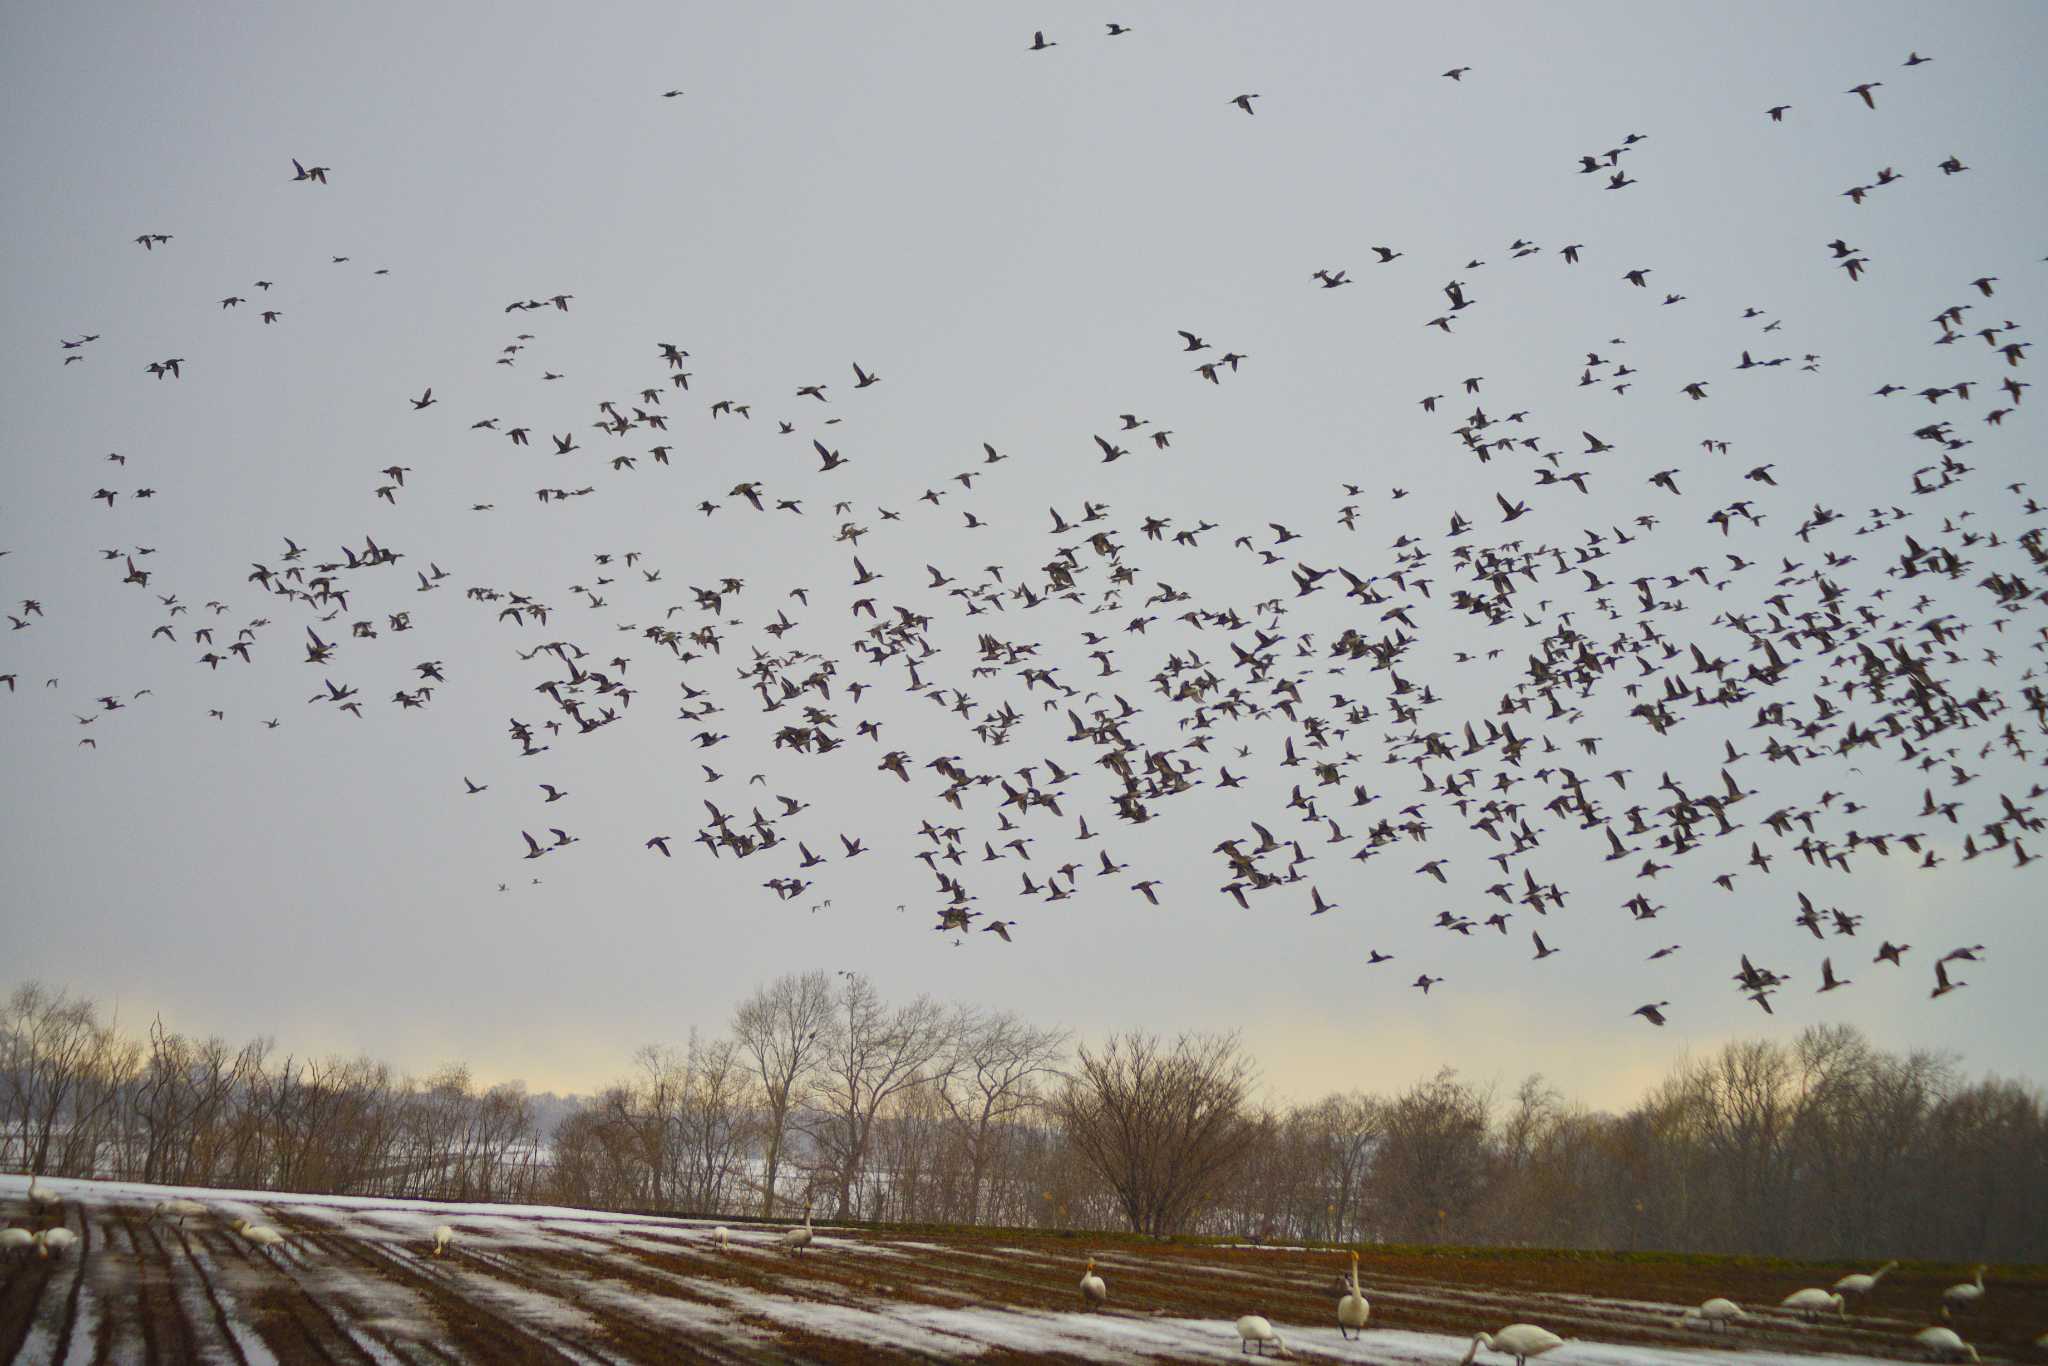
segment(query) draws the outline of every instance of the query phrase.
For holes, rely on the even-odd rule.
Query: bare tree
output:
[[[1126,1219],[1134,1231],[1162,1236],[1182,1229],[1203,1209],[1249,1151],[1259,1129],[1246,1112],[1255,1071],[1235,1035],[1183,1035],[1168,1049],[1154,1036],[1135,1032],[1111,1037],[1098,1052],[1084,1046],[1053,1106],[1068,1140],[1114,1191]]]
[[[964,1217],[971,1224],[980,1218],[982,1189],[1002,1144],[1010,1138],[1013,1121],[1039,1104],[1037,1080],[1056,1073],[1069,1039],[1065,1031],[1035,1028],[1010,1012],[969,1017],[962,1022],[953,1071],[938,1092],[959,1132],[968,1162]]]
[[[864,974],[846,973],[834,1004],[834,1023],[820,1067],[817,1095],[819,1114],[810,1131],[830,1172],[836,1195],[838,1218],[854,1214],[854,1192],[865,1171],[872,1129],[880,1108],[901,1090],[949,1077],[956,1065],[950,1051],[959,1031],[960,1012],[925,995],[891,1010]]]
[[[832,980],[825,972],[786,975],[758,990],[737,1008],[733,1024],[734,1036],[761,1082],[763,1121],[761,1125],[763,1217],[771,1217],[775,1211],[777,1184],[793,1112],[802,1105],[820,1058],[827,1046],[834,1018]]]
[[[642,1050],[623,1082],[568,1108],[511,1084],[483,1090],[459,1062],[418,1080],[366,1058],[269,1062],[272,1044],[188,1040],[159,1023],[132,1039],[88,1001],[32,983],[0,998],[0,1165],[48,1174],[446,1199],[541,1199],[593,1207],[734,1210],[769,1144],[762,1060],[781,1081],[773,1153],[786,1176],[782,1135],[799,1123],[815,1144],[804,1156],[806,1190],[836,1191],[843,1209],[878,1218],[970,1220],[1065,1230],[1114,1226],[1309,1239],[1394,1238],[1780,1255],[1850,1261],[1872,1252],[1948,1260],[2041,1261],[2048,1253],[2048,1101],[2036,1086],[1996,1078],[1965,1084],[1959,1060],[1935,1053],[1886,1054],[1851,1028],[1816,1025],[1790,1040],[1736,1041],[1673,1072],[1623,1115],[1586,1112],[1533,1076],[1500,1108],[1448,1070],[1390,1100],[1355,1094],[1254,1110],[1250,1066],[1233,1039],[1119,1037],[1057,1074],[1063,1036],[1008,1016],[959,1011],[926,999],[890,1009],[863,978],[814,975],[770,985],[743,1008],[763,1048],[725,1040]],[[541,1114],[561,1116],[542,1144]]]
[[[1384,1134],[1374,1161],[1370,1191],[1375,1209],[1393,1234],[1404,1241],[1431,1243],[1469,1239],[1473,1217],[1485,1190],[1489,1152],[1489,1107],[1485,1096],[1459,1081],[1453,1069],[1443,1068],[1432,1081],[1416,1085],[1384,1109]]]
[[[16,987],[0,1016],[0,1085],[4,1085],[7,1108],[19,1135],[19,1147],[28,1170],[39,1173],[49,1168],[52,1142],[71,1127],[61,1123],[88,1075],[88,1064],[100,1044],[101,1027],[93,1004],[32,981]]]
[[[684,1196],[692,1207],[705,1212],[721,1211],[743,1171],[746,1151],[755,1130],[748,1113],[754,1094],[751,1074],[737,1041],[725,1038],[705,1045],[692,1033],[687,1056],[689,1083],[682,1121],[682,1141],[689,1158]]]
[[[1358,1092],[1331,1095],[1308,1109],[1309,1148],[1332,1217],[1324,1237],[1336,1242],[1364,1234],[1361,1199],[1373,1155],[1383,1131],[1383,1107],[1377,1100]]]

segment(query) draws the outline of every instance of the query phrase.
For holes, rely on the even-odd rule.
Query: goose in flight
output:
[[[293,181],[310,181],[327,185],[327,174],[331,168],[323,166],[305,167],[295,158],[291,160],[295,171]]]

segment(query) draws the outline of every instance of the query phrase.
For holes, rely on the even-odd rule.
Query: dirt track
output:
[[[1900,1268],[1847,1324],[1808,1325],[1762,1306],[1855,1268],[1571,1256],[1368,1253],[1361,1264],[1373,1325],[1362,1343],[1336,1344],[1332,1282],[1344,1260],[1335,1254],[961,1230],[941,1235],[822,1228],[812,1251],[784,1252],[771,1228],[735,1226],[732,1247],[720,1251],[706,1223],[511,1209],[449,1213],[388,1201],[345,1207],[289,1197],[218,1201],[216,1217],[155,1222],[142,1194],[68,1183],[64,1219],[81,1244],[61,1260],[20,1257],[0,1264],[0,1363],[288,1363],[759,1363],[983,1360],[987,1362],[1228,1359],[1235,1316],[1257,1311],[1284,1327],[1302,1360],[1434,1361],[1436,1348],[1402,1339],[1413,1332],[1458,1335],[1525,1319],[1589,1344],[1696,1352],[1709,1363],[1755,1352],[1910,1357],[1908,1334],[1932,1321],[1940,1288],[1961,1278],[1953,1268]],[[1990,1359],[2042,1360],[2026,1343],[2048,1325],[2048,1273],[1993,1270],[1984,1303],[1956,1325]],[[1749,1306],[1754,1317],[1725,1339],[1671,1326],[1674,1309],[1716,1294]],[[1076,1314],[1074,1281],[1091,1253],[1112,1290],[1106,1315]],[[224,1225],[233,1215],[262,1219],[288,1235],[284,1249],[260,1252]],[[0,1221],[34,1224],[16,1189],[0,1189]],[[447,1257],[429,1256],[430,1228],[445,1219],[458,1233]]]

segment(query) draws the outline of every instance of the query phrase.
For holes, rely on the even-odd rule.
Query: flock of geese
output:
[[[922,488],[872,479],[836,429],[893,367],[849,362],[850,384],[792,376],[772,432],[753,418],[766,399],[704,391],[712,367],[675,340],[650,343],[648,369],[594,390],[582,430],[544,427],[533,389],[422,381],[390,403],[429,443],[466,439],[540,472],[532,496],[547,508],[601,492],[814,538],[779,583],[614,544],[570,584],[465,581],[433,547],[398,545],[382,530],[327,548],[279,534],[238,585],[196,585],[156,565],[155,487],[78,489],[106,506],[106,584],[158,604],[136,667],[287,673],[337,728],[367,719],[385,686],[391,718],[433,711],[477,675],[504,667],[540,711],[507,719],[505,764],[458,789],[502,814],[506,866],[613,854],[747,863],[775,903],[820,906],[835,872],[882,841],[855,823],[912,784],[923,793],[904,876],[928,881],[933,929],[960,944],[1029,933],[1034,912],[1072,899],[1149,909],[1201,894],[1320,918],[1412,889],[1453,904],[1429,922],[1441,946],[1528,939],[1532,964],[1570,958],[1568,860],[1634,873],[1626,900],[1591,909],[1638,927],[1717,888],[1757,911],[1734,990],[1766,1014],[1802,976],[1824,994],[1858,985],[1831,957],[1853,955],[1864,915],[1784,886],[1783,863],[1820,878],[1874,865],[2036,864],[2048,695],[2040,680],[2048,548],[2025,480],[1985,490],[1974,445],[2014,432],[2029,342],[1983,262],[1956,271],[1956,299],[1925,325],[1923,371],[1865,401],[1912,404],[1898,435],[1926,457],[1895,484],[1803,509],[1773,498],[1786,450],[1736,454],[1711,424],[1688,424],[1704,463],[1664,467],[1560,412],[1538,416],[1508,382],[1468,375],[1417,401],[1428,414],[1453,391],[1475,406],[1445,423],[1443,454],[1504,482],[1434,530],[1405,515],[1406,488],[1349,483],[1284,524],[1117,511],[1078,477],[1032,541],[1002,483],[1014,454],[984,439],[977,458]],[[575,833],[575,802],[550,756],[625,723],[701,765],[693,830],[674,809],[619,837]],[[19,707],[46,687],[73,701],[78,745],[103,757],[155,694],[141,679],[78,689],[34,667],[45,598],[28,587],[1,638],[0,682]],[[1233,828],[1210,849],[1213,867],[1133,868],[1108,842],[1222,793]],[[1719,387],[1820,372],[1818,354],[1762,355],[1785,321],[1750,305],[1730,378],[1670,377],[1683,412],[1709,411]],[[1173,459],[1175,429],[1129,411],[1040,460]],[[720,494],[683,463],[690,402],[698,424],[748,428],[757,471]],[[520,328],[485,365],[524,380],[545,328],[578,298],[563,289],[513,297]],[[1935,999],[1969,986],[1955,971],[1983,949],[1887,941],[1868,960],[1889,974],[1913,954]],[[1657,365],[1614,340],[1575,360],[1583,393],[1626,397]],[[1454,251],[1435,332],[1483,325],[1487,262]],[[1258,362],[1186,329],[1158,360],[1196,358],[1193,402]],[[507,661],[445,660],[425,640],[460,611],[507,636]],[[1013,537],[979,569],[933,562],[931,535],[953,518]],[[1571,504],[1594,482],[1632,484],[1657,503],[1627,524],[1580,525]],[[822,764],[876,792],[825,823],[787,775]],[[401,456],[369,478],[368,514],[447,489]],[[1240,598],[1197,600],[1177,565],[1220,556]],[[1718,531],[1719,556],[1659,555],[1669,521]],[[209,361],[193,347],[135,370],[190,386]],[[1910,820],[1872,810],[1875,775],[1925,797]],[[287,183],[349,194],[347,169],[295,161]],[[1771,941],[1827,949],[1810,975],[1764,964]],[[154,269],[175,270],[189,231],[137,235]],[[1897,79],[1853,87],[1875,118],[1911,98]],[[85,374],[113,330],[63,339],[63,362]],[[922,718],[910,734],[863,699],[899,690]],[[1614,174],[1649,141],[1632,132],[1590,162]],[[1414,251],[1378,246],[1373,272],[1422,269]],[[1517,236],[1505,266],[1535,270],[1546,249]],[[10,585],[70,570],[4,559]],[[1885,195],[1934,194],[1956,171],[1905,190],[1887,167]],[[1552,268],[1576,271],[1597,249],[1574,241]],[[1458,974],[1422,970],[1410,985],[1423,997]],[[1645,290],[1649,266],[1595,267]],[[1676,1009],[1662,998],[1631,1012],[1655,1027]],[[1318,290],[1359,284],[1345,269],[1322,267]],[[1861,270],[1870,255],[1837,238],[1833,256]]]
[[[1846,1321],[1851,1301],[1865,1301],[1898,1263],[1890,1260],[1872,1272],[1845,1274],[1829,1288],[1805,1287],[1783,1297],[1779,1305],[1814,1323],[1829,1315]],[[1481,1350],[1511,1357],[1520,1366],[1565,1344],[1568,1339],[1535,1324],[1512,1323],[1495,1332],[1476,1332],[1460,1366],[1473,1366]],[[1335,1310],[1341,1337],[1347,1340],[1363,1338],[1372,1310],[1359,1276],[1360,1254],[1352,1251]],[[0,1253],[17,1254],[32,1248],[38,1257],[61,1256],[77,1245],[77,1235],[60,1222],[36,1231],[15,1227],[0,1228]],[[1728,1333],[1751,1315],[1733,1300],[1716,1296],[1684,1312],[1672,1325]],[[1918,1330],[1911,1341],[1932,1360],[1978,1362],[1977,1350],[1945,1323]],[[1247,1313],[1234,1321],[1241,1351],[1292,1357],[1281,1331],[1265,1316]],[[1985,1265],[1978,1265],[1972,1279],[1949,1286],[1941,1294],[1939,1310],[1943,1319],[1976,1306],[1986,1294]],[[1076,1285],[1082,1311],[1100,1311],[1111,1302],[1108,1285],[1091,1255]],[[274,1227],[235,1216],[226,1225],[256,1249],[268,1254],[288,1242],[286,1235]],[[798,1255],[817,1245],[811,1205],[806,1205],[802,1224],[793,1224],[775,1236],[774,1245],[787,1254]],[[156,1202],[150,1217],[175,1221],[182,1229],[187,1219],[211,1214],[205,1203],[181,1197]],[[63,1199],[31,1177],[26,1197],[37,1222],[62,1218]],[[429,1256],[442,1257],[458,1237],[454,1226],[444,1223],[432,1230]],[[710,1239],[721,1252],[731,1248],[732,1230],[721,1224],[710,1230]],[[2048,1331],[2034,1344],[2048,1350]]]

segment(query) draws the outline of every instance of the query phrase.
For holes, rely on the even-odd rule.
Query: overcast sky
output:
[[[1973,626],[1942,678],[2017,701],[2039,657],[2040,604],[1997,637],[1979,573],[1874,599],[1907,534],[2012,574],[2028,516],[2002,484],[2040,476],[2037,398],[1990,428],[2005,360],[1975,337],[1935,349],[1943,308],[2025,340],[2041,308],[2044,11],[2037,5],[1498,6],[569,6],[11,6],[0,21],[0,305],[0,600],[44,609],[0,638],[4,965],[192,1032],[250,1036],[569,1090],[601,1085],[641,1043],[718,1030],[749,989],[786,970],[860,969],[896,998],[927,991],[1078,1030],[1243,1028],[1277,1095],[1402,1086],[1444,1064],[1508,1084],[1534,1070],[1594,1104],[1626,1102],[1683,1053],[1827,1019],[2038,1080],[2042,879],[2005,851],[1964,864],[1960,841],[2038,780],[2042,751],[1980,755],[1993,726],[1942,736],[1974,781],[1900,762],[1898,746],[1773,765],[1755,710],[1778,696],[1812,714],[1818,646],[1784,685],[1656,736],[1629,714],[1633,659],[1562,720],[1541,701],[1515,725],[1562,748],[1526,758],[1515,790],[1544,844],[1509,864],[1569,893],[1545,918],[1487,895],[1497,849],[1387,738],[1492,718],[1563,611],[1601,645],[1641,628],[1749,665],[1722,611],[1762,615],[1786,559],[1796,608],[1815,605],[1814,567],[1906,628],[1946,610]],[[1404,726],[1367,661],[1324,673],[1332,639],[1395,629],[1334,587],[1288,605],[1279,665],[1319,716],[1371,703],[1321,804],[1347,839],[1290,811],[1284,716],[1218,728],[1195,789],[1128,827],[1064,712],[1132,702],[1131,739],[1161,750],[1196,737],[1148,679],[1189,650],[1259,698],[1221,631],[1174,618],[1293,596],[1295,564],[1388,575],[1404,533],[1431,554],[1400,673],[1439,701]],[[1570,763],[1611,815],[1666,805],[1660,774],[1714,792],[1726,742],[1741,750],[1739,825],[1651,881],[1548,803]],[[1465,543],[1572,547],[1641,530],[1597,569],[1613,619],[1577,572],[1524,586],[1505,627],[1453,610],[1452,513],[1476,523]],[[796,755],[737,675],[757,647],[833,658],[838,752]],[[506,724],[554,719],[546,641],[572,641],[639,689],[621,722],[522,759]],[[1065,813],[1024,818],[1032,859],[981,863],[1000,789],[941,803],[938,755],[978,772],[1076,768]],[[329,623],[246,580],[295,541],[321,562],[369,537],[407,558],[346,576],[351,608]],[[924,681],[974,697],[966,718],[906,690],[904,661],[866,662],[850,604],[867,593],[933,617]],[[976,911],[1016,922],[1013,941],[937,933],[921,820],[962,825]],[[1926,831],[1944,866],[1858,851],[1849,874],[1813,868],[1761,822],[1777,808],[1819,812],[1819,834]],[[1306,882],[1233,903],[1216,845],[1259,822],[1304,844]],[[1060,546],[1080,546],[1084,601],[970,616],[929,577],[1037,584]],[[738,817],[810,803],[777,827],[792,844],[742,861],[690,843],[710,798]],[[1591,481],[1540,487],[1527,450],[1480,464],[1453,433],[1478,404]],[[1013,667],[975,677],[984,629],[1103,697],[1044,713]],[[1911,472],[1940,454],[1911,429],[1946,417],[1971,441],[1955,487],[1915,499]],[[1047,510],[1075,519],[1098,502],[1135,578],[1104,612],[1107,567]],[[1350,862],[1371,822],[1422,799],[1432,836]],[[1765,1017],[1729,982],[1742,952],[1793,977]],[[639,631],[722,625],[722,653],[682,663]],[[1799,891],[1866,920],[1822,945],[1793,923]],[[214,620],[217,648],[259,617],[253,662],[202,666],[192,630]],[[668,435],[593,431],[603,399],[667,414]],[[1935,956],[1980,942],[1966,991],[1930,1002]],[[553,605],[547,626],[501,621],[479,586]],[[1052,905],[1016,890],[1074,857],[1078,895]],[[1698,566],[1695,578],[1643,614],[1629,580]],[[1217,525],[1192,548],[1142,539],[1146,516]],[[794,840],[831,859],[787,902],[761,884],[797,873]],[[1623,190],[1577,168],[1632,135]],[[1025,716],[1000,750],[970,727],[1008,701]],[[363,719],[306,700],[327,679],[359,688]],[[529,863],[520,834],[554,825],[581,843]],[[396,706],[424,660],[447,675],[424,709]],[[747,585],[715,619],[688,592],[731,575]],[[1720,535],[1706,515],[1742,498],[1764,517]],[[1969,402],[1871,393],[1977,381]],[[1512,908],[1507,935],[1431,927]],[[689,350],[690,390],[671,389],[661,342]],[[1248,357],[1213,386],[1191,368],[1226,349]],[[341,647],[327,666],[302,663],[307,624]],[[1871,263],[1852,283],[1824,244],[1841,237]],[[1816,502],[1845,516],[1806,543],[1794,534]],[[685,681],[726,710],[678,721]],[[854,588],[845,521],[880,584]],[[1870,962],[1881,939],[1915,945],[1902,969]],[[911,784],[874,768],[890,748],[912,756]],[[1855,985],[1816,997],[1822,956]],[[1452,279],[1474,303],[1438,332]],[[1665,909],[1638,922],[1620,904],[1640,891]],[[1859,537],[1873,506],[1912,516]],[[1495,491],[1532,511],[1504,530]],[[813,436],[852,462],[820,473]],[[1919,815],[1928,786],[1960,822]],[[564,292],[569,311],[504,308]],[[726,492],[758,479],[770,512]],[[1661,1031],[1628,1012],[1670,1000]],[[1161,582],[1193,599],[1144,607]],[[1308,884],[1341,909],[1310,918]]]

